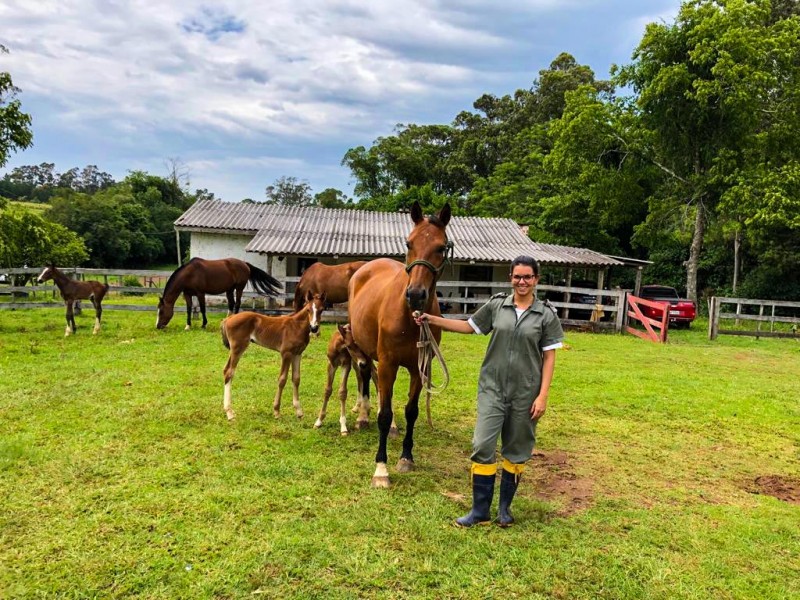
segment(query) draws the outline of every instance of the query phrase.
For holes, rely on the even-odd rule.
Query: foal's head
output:
[[[415,226],[407,240],[406,270],[409,276],[409,280],[406,290],[406,300],[410,310],[423,310],[427,305],[436,281],[443,270],[448,253],[453,247],[448,241],[445,229],[451,217],[451,210],[449,204],[445,204],[437,215],[425,218],[419,203],[415,201],[411,210],[411,216]]]
[[[54,270],[55,268],[53,264],[48,264],[44,269],[37,279],[37,283],[42,283],[51,279],[53,279],[54,275]]]
[[[338,330],[343,340],[345,347],[353,361],[361,368],[362,368],[369,364],[369,358],[355,342],[349,323],[344,325],[338,324]]]
[[[325,307],[326,296],[325,292],[315,293],[308,291],[305,297],[305,306],[308,310],[310,329],[313,334],[318,334],[320,326],[320,321],[322,313]]]

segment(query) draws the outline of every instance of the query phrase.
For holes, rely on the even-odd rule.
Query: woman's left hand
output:
[[[535,399],[530,411],[532,420],[537,420],[545,413],[547,404],[547,398],[542,396],[537,396],[537,398]]]

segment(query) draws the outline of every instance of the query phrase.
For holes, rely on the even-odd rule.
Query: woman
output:
[[[489,523],[497,469],[496,449],[497,439],[501,435],[503,462],[497,523],[502,527],[509,527],[514,521],[510,508],[525,462],[530,458],[535,442],[535,431],[538,420],[545,412],[555,364],[555,349],[562,347],[563,333],[560,322],[551,306],[535,298],[535,289],[539,279],[539,264],[530,256],[518,256],[511,264],[510,279],[514,294],[497,293],[467,321],[453,320],[424,313],[417,318],[418,325],[425,321],[443,330],[460,333],[492,334],[481,369],[478,384],[478,412],[473,441],[472,468],[473,504],[470,513],[456,520],[456,524],[463,527]]]

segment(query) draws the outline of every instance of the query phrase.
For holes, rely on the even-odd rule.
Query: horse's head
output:
[[[174,313],[174,304],[165,303],[163,296],[159,296],[156,328],[159,329],[163,329],[170,321]]]
[[[326,296],[325,292],[315,293],[308,291],[305,297],[305,304],[308,309],[310,329],[313,334],[317,335],[319,332],[321,315],[325,307]]]
[[[343,325],[339,324],[338,326],[338,330],[343,340],[345,347],[353,361],[361,368],[362,368],[369,364],[369,358],[355,342],[350,325],[348,324]]]
[[[424,310],[428,303],[435,283],[444,268],[448,253],[452,248],[445,231],[451,216],[451,211],[449,203],[442,208],[437,215],[425,218],[419,203],[415,201],[411,210],[411,216],[415,226],[407,240],[406,271],[410,277],[406,290],[406,301],[411,310]]]
[[[37,279],[37,283],[42,283],[53,278],[54,265],[52,263],[47,265]]]

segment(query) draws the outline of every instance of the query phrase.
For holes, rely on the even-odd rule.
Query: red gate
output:
[[[669,320],[669,314],[670,304],[667,302],[659,302],[645,299],[631,295],[627,295],[627,304],[629,308],[627,314],[628,318],[639,322],[644,326],[645,331],[633,328],[629,325],[626,326],[626,331],[638,337],[658,343],[665,343],[667,339]],[[641,310],[640,306],[646,306],[652,308],[659,309],[662,315],[661,320],[654,319],[644,315]],[[660,330],[655,332],[654,327]]]

